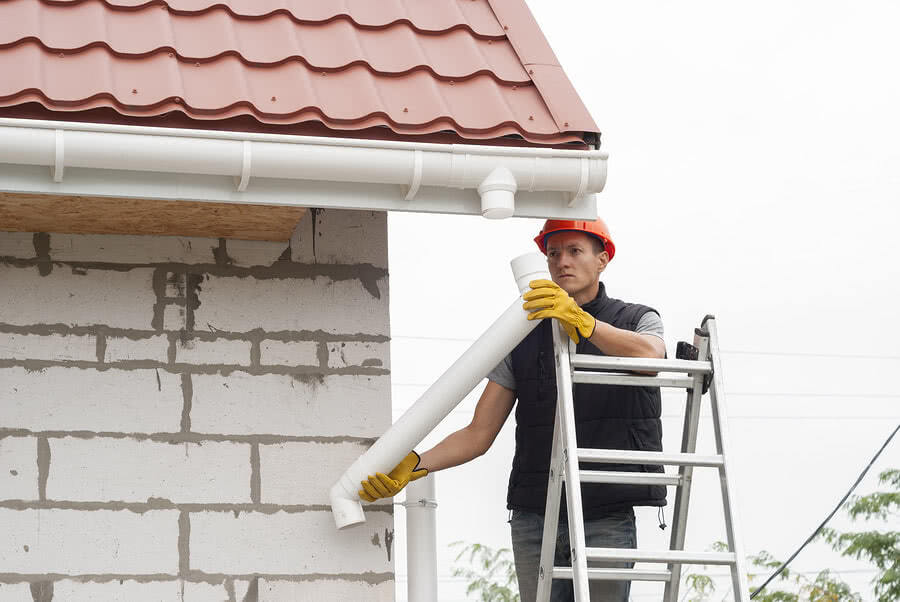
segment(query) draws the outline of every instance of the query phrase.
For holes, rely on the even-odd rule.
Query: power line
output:
[[[851,359],[900,360],[900,355],[878,354],[829,353],[813,352],[804,352],[760,350],[721,349],[720,352],[724,354],[774,356],[831,358]],[[472,343],[477,339],[458,337],[446,337],[419,335],[392,335],[391,339],[417,340],[440,341],[467,343]]]
[[[860,474],[856,480],[847,492],[825,519],[796,551],[759,587],[751,594],[750,598],[753,599],[776,577],[787,567],[790,563],[821,531],[839,509],[846,501],[865,476],[869,470],[896,434],[900,428],[900,424],[898,424]]]

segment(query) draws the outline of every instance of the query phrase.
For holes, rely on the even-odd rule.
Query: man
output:
[[[551,319],[537,326],[488,377],[488,383],[480,398],[471,423],[420,456],[413,451],[388,475],[378,474],[363,482],[359,497],[368,501],[397,494],[408,482],[435,471],[464,463],[487,452],[518,399],[516,410],[516,448],[508,489],[512,543],[522,602],[535,601],[544,520],[551,442],[557,400]],[[529,319],[554,318],[577,344],[577,353],[602,355],[659,358],[665,357],[662,322],[654,309],[609,298],[599,277],[615,254],[615,247],[603,220],[592,221],[548,220],[534,241],[546,256],[552,280],[535,280],[524,297]],[[574,396],[578,447],[661,451],[660,393],[658,388],[576,384]],[[599,484],[583,484],[582,491],[587,547],[636,547],[634,505],[665,506],[665,488],[661,486]],[[630,581],[591,581],[591,601],[628,602]],[[571,564],[567,520],[563,511],[559,524],[555,565]],[[550,598],[560,602],[573,599],[571,582],[556,580]],[[662,472],[660,466],[601,465],[600,469]]]

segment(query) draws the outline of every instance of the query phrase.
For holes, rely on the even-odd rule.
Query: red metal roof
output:
[[[242,130],[254,122],[262,132],[285,125],[288,132],[306,125],[365,136],[379,126],[403,138],[452,133],[462,139],[483,142],[508,137],[542,145],[584,144],[585,134],[598,130],[522,0],[3,0],[0,4],[0,116],[29,116],[62,119],[89,119],[131,124],[144,118],[156,125],[221,127],[228,121],[244,118]]]

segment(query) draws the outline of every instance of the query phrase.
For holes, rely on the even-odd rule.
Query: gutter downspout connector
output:
[[[500,166],[494,169],[477,187],[477,191],[481,199],[482,216],[488,219],[504,219],[512,216],[515,209],[515,203],[514,196],[517,190],[517,184],[515,178],[508,168]]]
[[[355,461],[331,488],[329,493],[335,524],[340,529],[363,523],[366,519],[357,492],[361,487],[360,482],[377,472],[388,473],[445,418],[476,385],[523,339],[539,324],[539,320],[528,320],[521,295],[529,289],[528,284],[531,280],[542,278],[550,279],[545,257],[539,253],[530,253],[514,259],[511,264],[520,295],[443,375],[374,443],[372,447]]]

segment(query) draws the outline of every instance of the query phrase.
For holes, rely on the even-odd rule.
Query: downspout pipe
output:
[[[377,472],[387,473],[430,433],[493,368],[527,335],[536,327],[539,321],[528,321],[521,296],[529,289],[528,283],[533,279],[550,278],[545,257],[539,253],[531,253],[514,258],[511,264],[520,295],[496,320],[372,446],[352,464],[330,489],[330,500],[336,527],[342,529],[363,523],[366,518],[357,492],[361,482]]]
[[[437,503],[435,492],[435,475],[429,475],[412,482],[406,488],[406,501],[400,505],[406,508],[407,540],[407,598],[409,602],[437,602],[437,559],[436,514]]]

